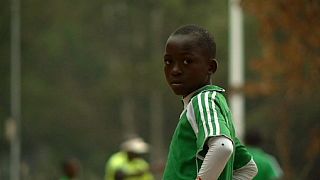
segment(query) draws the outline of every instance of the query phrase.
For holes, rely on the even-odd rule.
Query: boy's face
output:
[[[208,51],[200,46],[199,45],[197,36],[190,34],[192,35],[176,35],[170,36],[168,40],[165,48],[164,57],[164,70],[167,82],[170,86],[176,95],[180,95],[185,96],[205,85],[210,84],[210,75],[215,72],[217,65],[215,60],[210,58]]]

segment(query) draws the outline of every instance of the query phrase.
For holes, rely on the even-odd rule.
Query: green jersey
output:
[[[251,157],[243,146],[236,137],[231,115],[231,114],[226,101],[223,95],[224,89],[211,85],[207,85],[192,93],[189,101],[185,102],[185,107],[182,113],[181,113],[179,121],[171,141],[167,162],[163,177],[164,180],[187,180],[196,179],[198,171],[199,171],[205,156],[208,150],[206,143],[209,137],[220,136],[224,136],[232,140],[234,147],[234,152],[231,156],[219,178],[219,180],[227,180],[232,179],[233,170],[241,167],[245,165],[250,161]]]
[[[280,178],[282,175],[282,171],[276,159],[272,156],[263,151],[262,149],[254,147],[248,146],[248,151],[252,154],[254,161],[255,161],[258,168],[258,173],[254,179],[255,180],[271,180],[280,179]]]

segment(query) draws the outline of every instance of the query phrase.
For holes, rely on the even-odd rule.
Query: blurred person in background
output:
[[[68,158],[63,161],[62,166],[63,176],[59,179],[62,180],[76,180],[79,175],[80,169],[80,162],[75,158]]]
[[[150,170],[149,165],[147,161],[143,159],[142,155],[146,154],[149,150],[149,146],[142,138],[138,137],[134,137],[127,140],[121,144],[121,150],[110,157],[106,164],[105,170],[106,172],[105,176],[105,180],[153,180],[154,178]]]
[[[282,178],[283,172],[280,166],[275,157],[268,153],[264,151],[261,147],[263,142],[263,138],[261,134],[261,133],[256,130],[248,130],[246,133],[245,137],[245,141],[248,151],[252,154],[253,158],[257,165],[258,169],[258,173],[254,179],[255,180],[277,180]]]

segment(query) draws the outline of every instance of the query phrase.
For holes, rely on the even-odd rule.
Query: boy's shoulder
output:
[[[218,86],[214,85],[207,85],[199,89],[194,93],[193,97],[198,95],[202,93],[209,92],[207,91],[211,92],[215,92],[213,91],[220,93],[222,93],[226,91],[222,88]]]
[[[206,95],[205,95],[207,92],[207,98],[213,98],[218,100],[219,102],[222,101],[224,102],[225,100],[225,98],[223,94],[225,91],[224,89],[218,86],[212,85],[207,85],[195,91],[190,99],[191,99],[190,102],[196,102],[200,101],[198,100],[199,98],[204,96],[206,99]],[[209,95],[210,94],[212,95]]]
[[[226,92],[224,91],[226,90],[221,87],[214,85],[208,85],[203,87],[203,91],[213,91],[222,92]]]

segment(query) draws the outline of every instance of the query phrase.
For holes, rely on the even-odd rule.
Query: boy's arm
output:
[[[234,164],[233,179],[236,180],[242,180],[253,179],[256,175],[258,171],[257,167],[255,163],[252,158],[252,155],[247,151],[246,147],[242,144],[238,138],[235,138],[235,157]]]
[[[257,167],[254,161],[253,160],[252,158],[246,165],[241,168],[237,169],[233,171],[233,180],[249,180],[253,179],[256,175],[258,171]]]
[[[198,174],[198,178],[197,179],[205,180],[218,179],[218,178],[223,170],[229,159],[233,151],[233,144],[231,140],[223,136],[216,136],[218,137],[213,137],[209,138],[208,143],[207,142],[209,149],[205,157],[199,172]]]

